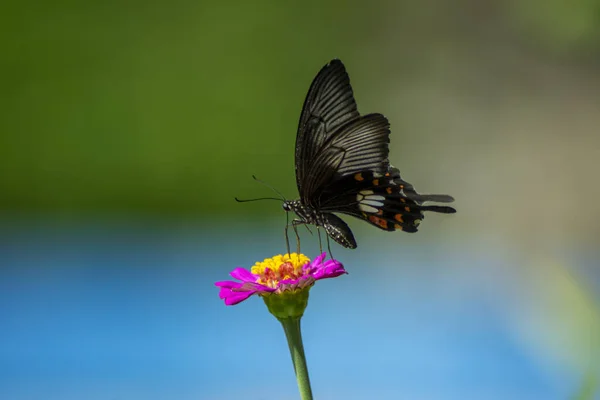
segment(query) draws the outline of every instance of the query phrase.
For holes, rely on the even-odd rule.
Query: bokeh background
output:
[[[600,371],[599,168],[600,151],[600,1],[546,1],[279,1],[39,1],[2,3],[0,17],[0,399],[294,399],[299,397],[282,329],[257,297],[229,309],[218,299],[214,281],[226,279],[230,270],[284,251],[284,214],[277,202],[238,204],[232,198],[272,195],[250,178],[253,173],[292,198],[296,197],[293,158],[296,125],[307,89],[316,72],[334,56],[346,63],[361,113],[382,112],[392,121],[391,160],[420,192],[451,193],[456,199],[457,215],[428,215],[417,234],[387,233],[347,217],[360,245],[354,252],[333,246],[334,255],[345,263],[350,275],[317,284],[302,326],[316,399],[600,399],[597,388]],[[316,238],[303,231],[303,251],[313,257],[319,252]]]

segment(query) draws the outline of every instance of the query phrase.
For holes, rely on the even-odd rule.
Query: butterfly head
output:
[[[282,203],[282,209],[283,207],[284,211],[289,212],[293,210],[293,208],[292,201],[289,201],[287,200]]]
[[[301,204],[300,200],[285,200],[282,204],[284,211],[288,212],[292,211],[302,217],[302,216],[306,214],[305,209],[305,207]]]

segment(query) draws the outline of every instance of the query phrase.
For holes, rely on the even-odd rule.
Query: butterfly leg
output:
[[[320,253],[323,253],[321,236],[319,226],[317,226],[317,230],[319,239]],[[331,250],[329,237],[330,236],[326,235],[327,245],[328,251],[331,258],[332,260],[333,258],[333,256]]]
[[[297,242],[297,253],[300,253],[300,241],[299,234],[297,228],[298,225],[306,225],[304,221],[298,220],[294,219],[296,220],[292,220],[292,226],[294,230],[296,236]]]
[[[320,231],[319,227],[317,224],[317,228],[319,243],[320,253],[322,253],[323,252],[322,247],[322,243]]]
[[[289,224],[286,224],[284,231],[285,241],[286,239],[286,245],[287,253],[289,256],[290,252],[290,245],[289,241],[288,232]]]
[[[299,225],[303,225],[307,226],[305,222],[300,220],[295,219],[290,223],[286,224],[284,231],[284,233],[286,240],[286,247],[288,254],[292,254],[290,252],[290,247],[288,231],[288,230],[291,225],[293,229],[296,237],[297,251],[299,254],[300,250],[300,240],[298,231],[297,226]]]
[[[297,252],[300,253],[300,240],[298,231],[297,226],[300,225],[306,225],[306,223],[305,222],[300,220],[295,219],[293,220],[292,220],[291,224],[286,224],[284,232],[285,234],[286,242],[286,246],[288,254],[292,254],[290,252],[290,248],[288,232],[289,226],[291,225],[294,230],[295,236],[296,236],[297,248]]]
[[[333,259],[333,255],[330,247],[330,242],[328,234],[326,238],[327,242],[327,245],[329,253],[331,259]]]

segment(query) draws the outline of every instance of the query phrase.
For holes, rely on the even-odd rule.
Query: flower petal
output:
[[[229,281],[219,282],[217,283],[223,283],[219,292],[219,297],[225,300],[225,305],[234,305],[239,303],[245,300],[254,294],[263,291],[261,285],[242,283],[233,282]]]
[[[310,263],[312,267],[317,267],[321,265],[322,265],[324,258],[325,260],[326,254],[324,251],[323,253],[318,256]]]
[[[243,283],[239,282],[231,281],[218,281],[220,282],[215,282],[215,286],[225,288],[230,288],[228,289],[234,288],[238,288],[242,287]]]
[[[224,298],[225,302],[225,304],[229,306],[238,304],[243,301],[247,299],[254,294],[256,293],[254,292],[231,292],[228,296],[224,297],[221,297],[221,292],[219,297]]]
[[[249,271],[243,268],[239,267],[236,267],[230,274],[233,278],[246,282],[255,282],[257,279],[257,277]]]
[[[270,293],[276,290],[277,289],[257,283],[251,282],[242,283],[238,290],[234,289],[234,290],[239,292],[244,291],[249,291],[263,293]]]
[[[277,289],[252,282],[219,281],[215,283],[216,286],[221,288],[219,292],[219,297],[225,300],[225,305],[233,305],[245,300],[252,295],[258,293],[270,293],[275,291]]]
[[[318,270],[313,273],[313,275],[316,280],[336,277],[347,273],[342,265],[339,261],[335,260],[329,260],[322,264]]]

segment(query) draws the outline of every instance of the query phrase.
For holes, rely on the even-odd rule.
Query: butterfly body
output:
[[[321,212],[309,206],[302,204],[301,200],[294,200],[292,201],[284,201],[283,206],[284,210],[288,212],[290,211],[295,212],[299,218],[295,223],[309,224],[324,228],[328,236],[345,247],[355,249],[357,245],[352,232],[345,222],[334,214],[326,212]]]

